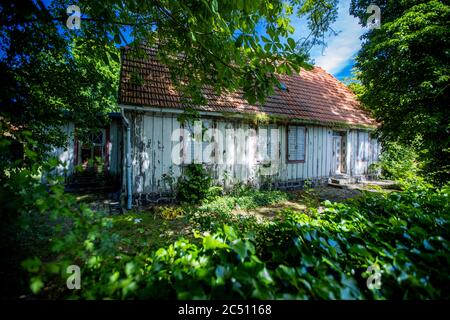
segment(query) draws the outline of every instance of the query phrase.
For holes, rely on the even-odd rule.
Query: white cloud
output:
[[[315,64],[323,68],[329,73],[336,74],[343,70],[351,61],[359,50],[361,46],[360,36],[364,33],[364,29],[358,24],[358,20],[349,14],[350,0],[342,0],[339,2],[338,17],[332,27],[335,31],[340,32],[337,36],[333,36],[326,38],[327,46],[322,53],[322,47],[318,47],[311,49],[311,58],[315,60]],[[305,24],[299,21],[296,23],[296,33],[301,34],[300,33],[305,31]]]

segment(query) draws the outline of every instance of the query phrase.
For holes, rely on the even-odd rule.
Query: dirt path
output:
[[[261,219],[273,219],[277,213],[284,209],[291,209],[297,211],[303,211],[307,208],[306,205],[295,201],[283,201],[276,204],[268,206],[260,207],[253,209],[248,210],[238,209],[233,210],[233,214],[241,215],[246,216],[253,215]]]
[[[237,208],[238,209],[233,210],[233,214],[247,216],[252,215],[256,216],[259,220],[264,219],[272,219],[281,211],[285,209],[291,209],[295,211],[303,212],[309,207],[319,207],[321,202],[328,200],[334,202],[341,202],[347,199],[356,197],[362,194],[361,190],[353,189],[344,189],[327,186],[316,188],[309,192],[302,190],[289,192],[291,193],[293,199],[289,201],[283,201],[273,205],[255,208],[256,209],[245,210]]]
[[[322,187],[314,189],[314,192],[320,200],[321,201],[330,200],[328,201],[335,202],[341,202],[345,200],[350,198],[354,198],[361,195],[362,193],[360,190],[356,189],[337,188],[333,187],[325,186],[327,187]]]

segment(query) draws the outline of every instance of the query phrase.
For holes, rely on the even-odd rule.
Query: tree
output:
[[[360,95],[361,101],[373,111],[381,126],[378,130],[383,141],[399,142],[405,145],[413,145],[425,165],[424,169],[429,178],[441,183],[450,180],[450,111],[449,107],[450,73],[450,6],[444,1],[420,1],[416,0],[402,1],[385,0],[377,2],[381,9],[381,28],[371,30],[363,36],[364,43],[357,57],[356,65],[360,72],[359,77],[364,89]],[[373,1],[352,0],[351,13],[359,18],[364,26],[368,15],[365,8]]]
[[[148,1],[132,0],[71,1],[55,0],[45,4],[42,0],[3,1],[0,12],[0,40],[2,47],[0,66],[1,75],[5,82],[1,90],[2,106],[1,117],[19,129],[15,134],[19,135],[22,129],[31,131],[35,141],[42,147],[62,143],[62,135],[55,129],[63,122],[62,111],[71,111],[79,121],[79,127],[86,126],[101,112],[109,111],[116,103],[119,56],[115,48],[120,45],[139,45],[158,46],[158,55],[170,68],[174,81],[178,88],[197,103],[203,103],[200,89],[204,84],[212,85],[218,92],[243,88],[247,99],[252,102],[261,101],[270,93],[278,82],[274,73],[290,73],[308,64],[307,49],[321,42],[322,37],[336,17],[336,0],[246,1],[191,0],[187,1],[161,0]],[[289,19],[294,14],[307,17],[309,24],[309,36],[305,31],[305,37],[296,41],[290,37],[294,31]],[[68,5],[79,5],[81,12],[81,30],[71,30],[66,27]]]
[[[363,96],[365,88],[359,79],[360,75],[360,73],[356,68],[352,68],[350,76],[344,78],[342,81],[358,98],[358,100],[362,94]],[[364,107],[364,105],[361,106]]]
[[[35,3],[29,2],[20,7],[12,3],[4,4],[0,13],[0,40],[2,44],[2,53],[0,63],[0,73],[2,80],[2,86],[0,90],[1,104],[0,117],[2,142],[0,146],[2,155],[0,167],[0,175],[4,173],[4,167],[15,167],[30,166],[32,162],[39,162],[44,160],[49,149],[54,146],[62,146],[67,140],[59,128],[67,121],[66,115],[69,111],[78,128],[96,127],[98,123],[98,115],[117,108],[116,98],[117,94],[119,65],[119,50],[105,41],[94,41],[81,34],[68,36],[58,31],[58,26],[46,23],[45,19],[21,23],[20,19],[38,14]],[[29,150],[27,155],[20,151]],[[24,143],[28,143],[27,148],[22,147]],[[34,157],[28,157],[32,151]],[[12,126],[15,130],[11,133]]]

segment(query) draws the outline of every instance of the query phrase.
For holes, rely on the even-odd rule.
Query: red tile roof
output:
[[[275,93],[266,99],[265,105],[250,105],[242,96],[242,92],[236,92],[217,95],[211,87],[204,87],[203,92],[208,101],[207,105],[194,107],[201,111],[241,113],[259,113],[282,117],[292,120],[299,120],[317,122],[326,124],[341,123],[359,126],[377,126],[375,122],[366,111],[361,109],[353,93],[339,81],[320,67],[316,67],[310,71],[301,70],[300,74],[286,75],[280,75],[279,78],[288,90],[275,89]],[[119,98],[119,104],[182,109],[181,95],[171,83],[169,71],[167,67],[158,62],[150,49],[148,59],[137,58],[129,54],[129,48],[123,51]],[[143,85],[132,83],[131,75],[135,71],[143,80]]]

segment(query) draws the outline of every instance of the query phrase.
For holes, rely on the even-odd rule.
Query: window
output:
[[[196,137],[194,133],[194,128],[189,125],[185,127],[186,131],[185,132],[185,137],[186,141],[184,157],[184,163],[189,164],[193,163],[197,163],[200,161],[201,157],[198,153],[197,148],[202,145],[200,140],[199,142],[199,137]],[[197,150],[197,155],[196,153]]]
[[[81,164],[87,164],[89,160],[94,160],[98,158],[102,159],[105,155],[105,131],[106,130],[102,129],[95,132],[91,132],[89,135],[88,141],[81,143],[79,149],[79,160]]]
[[[195,130],[194,126],[189,125],[185,127],[187,136],[186,137],[186,147],[187,151],[185,154],[185,159],[184,163],[188,164],[191,163],[209,163],[214,161],[215,152],[214,143],[214,137],[210,129],[213,129],[213,122],[204,119],[201,123],[202,127],[197,129],[199,134],[197,137],[195,134]]]
[[[104,132],[100,131],[96,133],[91,133],[91,142],[95,145],[102,145],[103,143],[103,133]]]
[[[369,149],[369,136],[368,132],[357,131],[357,159],[360,161],[368,161]]]
[[[305,162],[306,136],[306,128],[298,126],[289,126],[288,128],[287,141],[288,145],[287,152],[287,162]]]
[[[202,133],[202,162],[205,163],[214,163],[215,151],[215,143],[213,127],[213,122],[209,120],[204,120],[202,126],[203,124]]]
[[[260,162],[270,161],[272,157],[272,147],[271,142],[272,144],[272,140],[271,133],[272,135],[272,130],[276,130],[274,128],[266,127],[259,127],[258,130],[257,151],[257,160]]]

